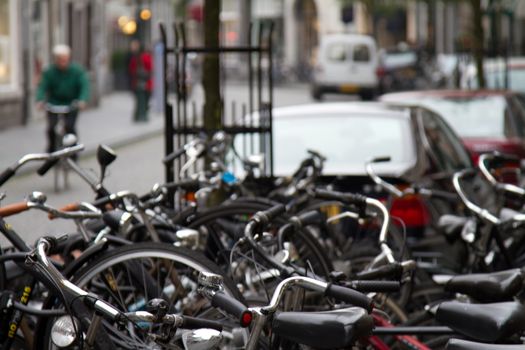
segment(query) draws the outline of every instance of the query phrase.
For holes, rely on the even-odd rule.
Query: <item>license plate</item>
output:
[[[355,93],[359,91],[359,87],[355,85],[345,84],[340,86],[340,92],[347,93]]]

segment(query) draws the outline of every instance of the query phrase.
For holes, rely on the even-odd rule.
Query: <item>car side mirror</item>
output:
[[[115,160],[117,156],[116,154],[109,146],[105,145],[99,145],[97,151],[97,160],[99,164],[101,169],[101,173],[100,182],[102,183],[103,179],[104,179],[107,166],[108,166]]]

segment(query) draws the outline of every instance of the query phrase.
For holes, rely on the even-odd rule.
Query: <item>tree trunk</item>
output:
[[[215,53],[208,53],[204,55],[203,63],[202,82],[205,97],[204,108],[204,126],[209,136],[212,131],[221,128],[221,114],[222,110],[221,106],[220,85],[220,69],[219,54]],[[221,4],[221,0],[205,0],[204,7],[204,46],[207,48],[215,48],[219,47],[220,16]]]
[[[484,72],[483,62],[484,50],[484,32],[482,24],[483,15],[481,7],[481,0],[470,0],[473,15],[472,17],[473,21],[472,42],[472,52],[475,61],[477,72],[478,85],[481,90],[486,87]]]

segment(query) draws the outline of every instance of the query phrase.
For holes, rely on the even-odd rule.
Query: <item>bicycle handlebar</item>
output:
[[[252,321],[253,315],[249,308],[235,298],[229,296],[222,291],[218,291],[211,296],[211,303],[213,307],[217,307],[236,317],[242,327],[248,327]]]
[[[78,103],[79,102],[75,101],[68,105],[55,105],[48,103],[45,104],[45,107],[46,111],[55,114],[68,114],[78,109]]]
[[[382,223],[379,238],[379,244],[382,252],[386,257],[389,263],[396,262],[392,252],[387,243],[387,237],[390,220],[390,215],[386,207],[378,200],[357,194],[337,192],[338,191],[319,190],[315,190],[315,197],[330,200],[336,200],[346,204],[352,204],[357,206],[362,215],[367,208],[377,211],[382,217]]]
[[[302,276],[294,276],[283,280],[276,288],[271,299],[270,304],[261,308],[264,313],[269,314],[274,313],[277,309],[286,290],[291,287],[296,286],[324,293],[326,295],[359,307],[363,308],[369,312],[371,312],[373,308],[373,300],[365,295],[352,289],[340,286],[330,284],[325,282]]]
[[[510,155],[502,154],[498,152],[491,153],[486,153],[481,155],[478,160],[478,166],[481,172],[488,182],[492,185],[497,189],[502,191],[507,192],[523,197],[525,197],[525,189],[515,185],[500,182],[493,176],[488,168],[487,163],[494,160],[498,158],[502,160],[515,161],[520,161],[517,157]]]
[[[153,323],[158,323],[166,325],[171,325],[186,329],[193,329],[208,328],[222,331],[223,327],[222,324],[217,321],[201,319],[188,316],[182,316],[174,314],[166,314],[159,320],[156,315],[146,311],[136,311],[134,312],[130,312],[122,313],[120,317],[120,321],[144,322]]]
[[[12,165],[3,171],[0,175],[0,185],[4,184],[7,181],[13,176],[20,167],[29,162],[34,161],[53,161],[64,157],[68,157],[83,150],[85,145],[79,144],[69,147],[50,153],[35,153],[27,154],[22,157],[16,162]],[[45,167],[43,165],[41,169]],[[39,172],[40,175],[40,169]]]
[[[98,312],[105,318],[114,322],[121,323],[125,323],[131,321],[140,321],[154,323],[159,323],[189,329],[210,328],[222,331],[222,325],[215,321],[207,320],[203,320],[191,317],[172,314],[167,314],[158,320],[158,316],[145,311],[141,311],[124,313],[105,301],[98,299],[98,297],[80,288],[63,277],[61,273],[55,268],[47,256],[47,251],[57,244],[60,239],[52,237],[43,237],[38,240],[36,247],[33,251],[26,256],[26,263],[31,264],[35,264],[46,271],[46,276],[51,279],[54,284],[68,293],[75,298],[83,297],[94,310]]]
[[[102,214],[98,211],[93,211],[94,208],[88,208],[92,211],[80,211],[81,207],[86,210],[88,205],[82,205],[79,203],[73,203],[58,209],[54,208],[43,203],[34,202],[30,200],[27,200],[0,207],[0,217],[6,217],[20,213],[33,208],[47,212],[50,219],[58,218],[71,219],[81,219],[100,218]]]
[[[464,169],[464,170],[454,173],[452,181],[454,187],[460,198],[467,208],[484,220],[488,221],[493,224],[498,224],[502,221],[487,210],[482,208],[469,200],[466,194],[463,190],[461,186],[460,180],[465,177],[472,177],[476,175],[475,169]]]

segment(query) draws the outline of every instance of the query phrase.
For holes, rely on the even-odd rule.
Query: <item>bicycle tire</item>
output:
[[[152,266],[160,271],[164,267],[163,275],[167,275],[171,280],[172,272],[184,278],[196,277],[197,272],[203,271],[222,274],[221,269],[197,252],[161,243],[148,242],[124,246],[110,250],[91,261],[89,265],[84,266],[74,273],[70,280],[79,286],[88,290],[123,310],[134,309],[152,298],[168,295],[166,283],[158,272],[156,276],[144,276],[143,283],[136,283],[136,272],[130,271],[127,266],[134,268],[138,266],[142,274],[147,271],[146,266]],[[53,349],[49,334],[53,319],[41,319],[37,328],[36,343],[39,349]],[[225,292],[239,300],[244,301],[241,295],[233,283],[225,277],[224,282]],[[55,298],[49,298],[43,307],[57,307],[61,304]],[[175,298],[170,302],[170,308],[181,309],[187,315],[189,309],[183,307],[186,305],[175,306]],[[208,308],[196,311],[206,311],[217,316],[215,309]],[[110,283],[122,283],[111,291]],[[183,274],[184,268],[191,269],[190,274]],[[177,288],[182,287],[182,283],[173,288],[174,292],[178,293]],[[170,267],[166,266],[165,260],[172,263]],[[159,295],[149,294],[156,289]],[[208,302],[201,298],[199,300],[209,306]],[[134,281],[127,286],[122,282]],[[141,285],[145,286],[143,290],[138,290]],[[194,288],[187,295],[196,292]],[[187,284],[196,280],[188,280]],[[116,333],[112,327],[112,334]],[[197,297],[195,293],[192,297]],[[135,303],[130,303],[132,299]]]

